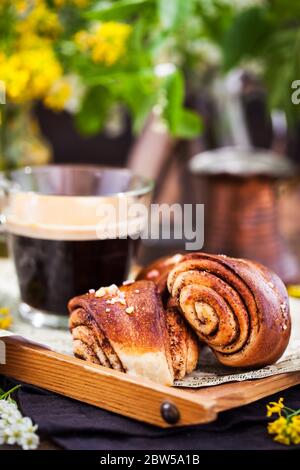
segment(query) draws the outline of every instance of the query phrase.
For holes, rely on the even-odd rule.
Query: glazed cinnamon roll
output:
[[[194,330],[201,341],[205,342],[213,351],[220,362],[225,365],[237,367],[261,367],[276,362],[286,349],[290,336],[291,322],[289,312],[288,296],[284,285],[277,275],[259,264],[245,260],[235,259],[220,255],[211,255],[203,253],[188,254],[170,271],[167,282],[169,292],[179,310]]]
[[[147,281],[139,281],[134,283],[120,287],[112,286],[74,298],[69,302],[70,320],[70,327],[73,337],[73,347],[75,356],[100,365],[150,379],[159,383],[171,385],[175,379],[182,378],[197,367],[199,348],[195,335],[178,312],[171,304],[164,310],[160,296],[154,283]]]

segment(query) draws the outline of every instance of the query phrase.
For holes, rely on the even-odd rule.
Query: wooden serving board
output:
[[[150,381],[130,376],[124,373],[112,370],[46,349],[41,346],[27,342],[19,337],[8,336],[0,339],[5,342],[6,352],[6,364],[0,366],[0,373],[16,379],[72,398],[128,417],[162,427],[179,426],[206,423],[215,420],[219,412],[247,404],[300,383],[300,372],[284,374],[262,379],[232,383],[217,386],[198,389],[191,389],[175,388],[158,385]],[[169,407],[178,412],[179,419],[175,422],[168,422],[162,410]]]

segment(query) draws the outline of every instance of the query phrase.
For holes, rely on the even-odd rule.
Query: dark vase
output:
[[[56,163],[82,163],[97,164],[113,166],[123,166],[126,164],[128,153],[133,141],[129,119],[124,115],[122,128],[118,134],[112,137],[106,131],[89,137],[81,135],[75,127],[73,116],[66,112],[55,113],[45,108],[42,104],[38,104],[36,108],[36,112],[42,132],[52,147],[53,155],[53,161]]]

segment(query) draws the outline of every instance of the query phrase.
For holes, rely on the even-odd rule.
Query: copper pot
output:
[[[251,259],[259,262],[274,270],[286,283],[299,282],[300,278],[300,268],[297,259],[280,233],[278,210],[278,187],[279,183],[295,176],[295,169],[289,161],[270,152],[248,149],[228,148],[198,154],[190,161],[190,169],[195,176],[197,181],[196,190],[202,189],[202,199],[205,205],[205,250],[214,253],[223,253],[231,256]],[[203,198],[203,185],[205,189],[205,194]]]

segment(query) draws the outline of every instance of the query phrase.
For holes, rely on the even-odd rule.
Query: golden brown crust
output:
[[[69,302],[69,309],[71,312],[80,306],[88,315],[88,317],[93,319],[100,331],[111,341],[121,343],[125,349],[128,347],[132,350],[134,344],[134,351],[138,354],[163,348],[165,344],[166,340],[162,331],[163,325],[163,310],[160,299],[154,284],[147,281],[140,281],[133,284],[120,287],[120,291],[125,294],[126,302],[126,306],[119,303],[112,304],[106,302],[113,298],[106,295],[100,298],[96,297],[93,293],[86,294],[82,296],[76,297]],[[133,307],[134,311],[131,315],[125,312],[128,307]]]
[[[181,315],[176,307],[171,307],[171,306],[166,309],[166,317],[169,339],[170,350],[175,379],[182,379],[189,373],[196,369],[199,357],[199,345],[196,336]]]
[[[79,357],[109,367],[119,370],[123,370],[135,375],[140,375],[158,382],[172,385],[174,378],[165,315],[159,294],[154,283],[146,281],[140,281],[133,284],[121,287],[116,295],[107,293],[100,297],[92,293],[74,298],[69,302],[70,320],[70,327],[74,340],[74,353]],[[120,294],[125,299],[122,303],[118,301],[114,303]]]
[[[184,320],[182,322],[181,316],[178,310],[177,304],[170,296],[167,289],[167,280],[170,270],[180,263],[185,255],[178,253],[174,255],[163,257],[155,261],[140,271],[136,280],[150,280],[155,283],[162,298],[165,307],[169,333],[171,351],[174,371],[176,379],[181,379],[187,374],[196,369],[198,363],[200,350],[199,342],[191,329]]]
[[[199,338],[210,346],[215,353],[220,362],[226,365],[238,367],[255,367],[264,366],[276,362],[283,353],[289,341],[291,325],[287,292],[281,280],[273,273],[266,268],[256,263],[246,260],[235,259],[220,255],[211,255],[203,253],[194,253],[185,256],[180,263],[175,266],[168,276],[168,284],[169,292],[176,301],[179,309],[197,334]]]
[[[154,282],[156,285],[160,294],[163,294],[167,287],[167,281],[168,275],[171,269],[178,263],[183,259],[183,255],[178,253],[172,256],[166,256],[159,259],[155,261],[140,271],[137,277],[137,280],[146,280]]]
[[[171,308],[165,313],[157,288],[153,282],[147,281],[138,281],[132,284],[123,286],[118,290],[118,294],[112,295],[106,292],[99,297],[94,292],[74,298],[69,302],[70,318],[70,327],[74,341],[74,354],[86,360],[116,369],[143,376],[162,383],[172,384],[174,379],[183,377],[197,365],[199,350],[195,336],[176,308]],[[117,301],[121,296],[124,301]]]

